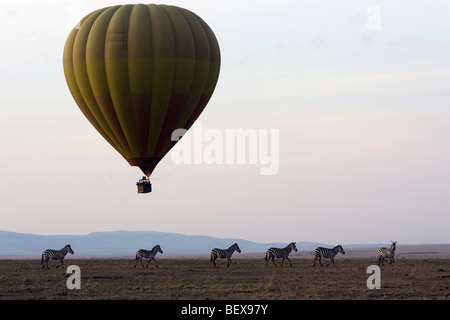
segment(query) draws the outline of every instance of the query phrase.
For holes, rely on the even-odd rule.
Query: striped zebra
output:
[[[298,250],[296,247],[295,242],[292,242],[283,248],[276,248],[272,247],[267,250],[265,258],[266,264],[267,267],[268,265],[269,260],[272,260],[273,263],[276,267],[277,265],[274,260],[276,258],[282,258],[281,267],[283,264],[286,258],[289,262],[292,268],[292,264],[288,256],[291,252],[293,250],[297,252]]]
[[[385,247],[380,248],[378,251],[378,267],[380,264],[384,265],[384,260],[387,258],[389,258],[390,262],[388,263],[392,265],[395,260],[394,258],[395,254],[396,245],[397,241],[391,241],[391,245],[389,249]]]
[[[330,262],[325,266],[329,266],[332,262],[335,267],[334,258],[339,252],[343,254],[345,254],[345,252],[342,246],[340,245],[335,246],[335,247],[331,249],[332,248],[317,247],[314,252],[315,253],[314,258],[314,262],[313,266],[314,268],[317,259],[319,259],[319,262],[321,266],[323,266],[321,261],[322,257],[325,258],[330,258]]]
[[[158,266],[156,262],[155,257],[158,252],[162,254],[163,254],[163,252],[159,244],[155,246],[149,251],[150,250],[141,249],[137,251],[135,258],[135,267],[134,265],[135,269],[139,260],[141,264],[143,268],[144,267],[143,260],[144,258],[148,259],[146,266],[147,268],[152,259],[154,261],[157,268],[158,268]]]
[[[60,250],[46,249],[42,254],[41,260],[42,268],[48,267],[46,268],[49,269],[48,263],[50,259],[55,260],[60,260],[60,265],[55,266],[57,268],[61,265],[64,269],[63,261],[67,253],[70,252],[71,254],[75,254],[70,245],[70,244],[69,244]]]
[[[215,260],[218,258],[227,259],[227,266],[228,268],[231,263],[231,257],[235,250],[236,251],[240,253],[241,253],[241,249],[239,247],[237,243],[235,243],[227,249],[220,249],[216,248],[212,249],[211,253],[210,264],[211,262],[215,268],[216,265]]]

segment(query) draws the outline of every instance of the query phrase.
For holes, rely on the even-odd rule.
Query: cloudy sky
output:
[[[450,42],[450,3],[446,1],[269,1],[201,0],[164,2],[194,11],[209,24],[219,41],[222,61],[218,84],[211,100],[199,119],[200,137],[212,132],[226,137],[226,132],[240,129],[257,134],[259,150],[266,150],[274,169],[271,175],[260,174],[269,162],[260,151],[254,158],[244,154],[244,163],[212,164],[178,164],[173,153],[167,154],[152,175],[153,193],[137,195],[135,182],[143,175],[139,169],[131,166],[101,137],[84,117],[71,96],[65,81],[62,65],[62,53],[67,36],[79,20],[91,11],[123,2],[95,0],[85,1],[3,1],[0,10],[0,230],[39,234],[85,234],[96,231],[146,230],[244,239],[261,242],[315,241],[332,244],[369,243],[450,243]],[[264,133],[279,132],[264,140]]]

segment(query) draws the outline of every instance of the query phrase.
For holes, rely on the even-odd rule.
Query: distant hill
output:
[[[91,255],[134,255],[137,250],[141,248],[146,249],[151,249],[154,245],[159,244],[165,253],[169,253],[178,254],[182,253],[189,254],[210,253],[211,249],[216,247],[225,249],[236,242],[239,246],[242,252],[264,252],[270,247],[284,247],[289,243],[259,243],[241,239],[229,238],[220,238],[198,235],[187,235],[181,234],[150,231],[127,231],[95,232],[85,235],[41,235],[27,234],[4,231],[0,231],[0,256],[13,256],[18,255],[22,256],[29,255],[39,257],[45,249],[60,249],[67,244],[70,244],[75,253],[82,256]],[[312,250],[318,246],[327,246],[327,244],[311,242],[296,242],[298,250]]]
[[[39,235],[0,231],[0,259],[19,258],[26,258],[39,259],[44,249],[60,249],[70,243],[76,255],[67,258],[114,258],[133,257],[138,249],[151,249],[155,244],[160,244],[164,252],[161,258],[180,257],[209,257],[211,249],[216,247],[225,249],[236,242],[242,250],[242,254],[236,254],[236,258],[253,257],[262,257],[269,247],[284,247],[289,243],[261,243],[235,238],[220,238],[198,235],[189,235],[150,231],[127,231],[95,232],[85,235]],[[396,257],[401,258],[450,258],[450,244],[402,244],[397,247]],[[345,256],[339,254],[337,258],[352,258],[365,257],[376,258],[378,247],[389,245],[387,242],[382,244],[342,244],[346,252]],[[319,246],[332,248],[335,244],[328,244],[313,242],[298,241],[294,240],[299,252],[292,252],[290,257],[312,259],[314,249]]]

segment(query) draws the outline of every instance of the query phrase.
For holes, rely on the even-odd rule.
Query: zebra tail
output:
[[[268,259],[268,254],[266,252],[265,261],[269,260]]]
[[[41,257],[41,263],[39,264],[43,264],[44,258],[43,254]]]

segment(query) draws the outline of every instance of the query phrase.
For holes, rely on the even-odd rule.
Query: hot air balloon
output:
[[[218,81],[220,66],[220,51],[217,39],[209,26],[196,14],[186,9],[171,5],[141,4],[129,4],[106,7],[87,14],[71,31],[66,41],[63,56],[64,73],[68,87],[77,105],[88,120],[103,137],[130,165],[139,167],[145,175],[137,184],[139,193],[151,192],[151,184],[149,178],[157,165],[176,143],[170,138],[173,131],[180,128],[189,129],[205,108],[211,97]]]

